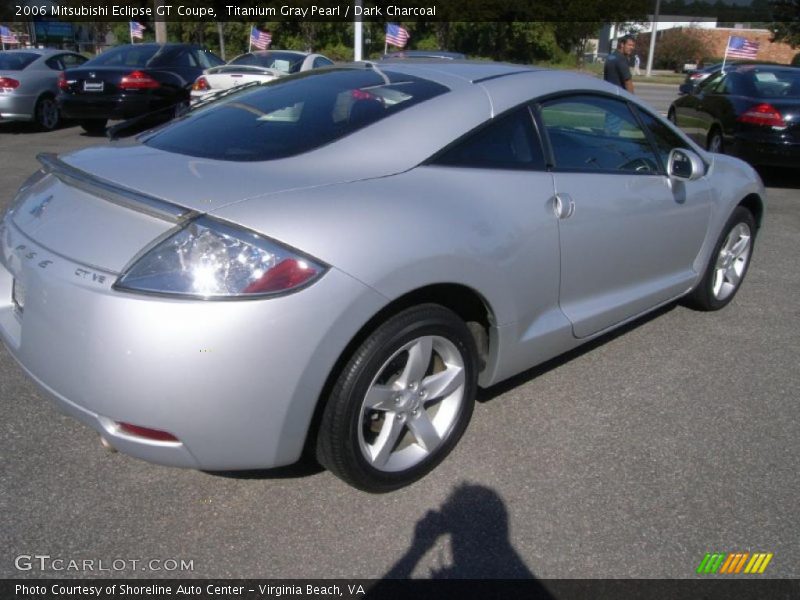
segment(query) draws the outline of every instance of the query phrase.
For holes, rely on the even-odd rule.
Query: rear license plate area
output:
[[[104,82],[102,81],[97,82],[91,81],[84,81],[83,86],[83,90],[86,92],[102,92],[104,89]]]

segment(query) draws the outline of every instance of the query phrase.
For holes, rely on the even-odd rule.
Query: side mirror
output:
[[[686,149],[673,149],[669,155],[667,165],[667,172],[670,177],[681,180],[694,181],[705,175],[705,167],[701,158],[693,151]]]

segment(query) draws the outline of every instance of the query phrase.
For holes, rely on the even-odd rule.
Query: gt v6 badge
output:
[[[40,218],[53,198],[52,194],[45,198],[28,212],[36,218]]]

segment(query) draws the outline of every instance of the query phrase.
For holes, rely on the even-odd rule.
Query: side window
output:
[[[723,77],[724,79],[725,73],[721,71],[709,77],[698,85],[697,91],[699,92],[710,93],[714,87],[719,84]]]
[[[326,66],[330,66],[334,64],[333,62],[325,58],[321,57],[316,57],[313,62],[312,68],[318,68]]]
[[[71,68],[80,66],[88,60],[87,58],[79,55],[73,54],[67,54],[61,56],[62,62],[65,68]]]
[[[201,68],[208,68],[212,67],[217,66],[225,63],[221,59],[209,51],[205,50],[195,50],[195,58]]]
[[[540,143],[534,128],[533,119],[527,106],[514,111],[510,114],[502,117],[482,128],[438,157],[432,164],[447,166],[504,169],[545,169],[545,163]]]
[[[639,109],[639,113],[645,125],[650,131],[655,142],[661,159],[662,165],[666,171],[666,165],[670,151],[675,148],[690,149],[689,145],[665,123],[644,110]]]
[[[174,56],[170,62],[172,66],[179,67],[198,67],[197,62],[195,58],[189,50],[181,50],[178,54]]]
[[[541,104],[541,117],[554,154],[555,167],[560,170],[569,170],[652,174],[660,171],[658,158],[653,152],[650,142],[625,101],[599,96],[583,95],[557,98]]]
[[[62,61],[63,55],[58,55],[50,58],[45,61],[45,64],[51,69],[61,71],[65,68],[64,64]]]

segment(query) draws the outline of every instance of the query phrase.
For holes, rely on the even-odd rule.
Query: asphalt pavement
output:
[[[800,309],[800,273],[796,250],[800,224],[800,176],[786,172],[764,172],[769,188],[766,222],[755,245],[754,260],[738,297],[723,311],[703,314],[675,304],[567,355],[482,393],[469,429],[452,455],[426,479],[390,495],[374,496],[351,489],[330,474],[308,465],[255,473],[215,474],[156,466],[102,449],[94,432],[57,412],[0,346],[0,540],[0,577],[301,577],[380,578],[389,575],[484,577],[500,575],[545,578],[692,578],[706,552],[767,552],[775,554],[763,577],[800,577],[800,524],[797,517],[800,463]],[[75,126],[48,133],[32,133],[22,126],[0,124],[0,208],[4,208],[26,176],[36,168],[36,152],[61,152],[106,141],[86,136]],[[660,91],[638,86],[641,95]]]

